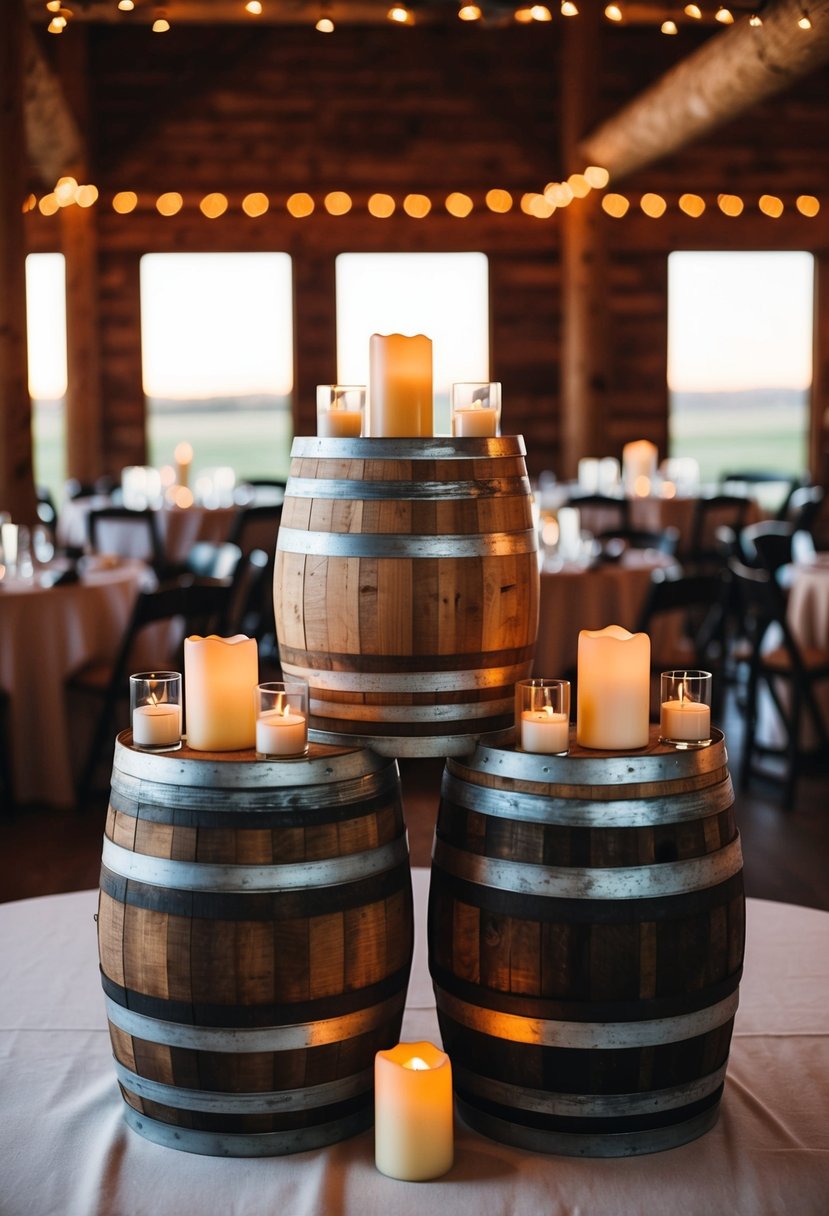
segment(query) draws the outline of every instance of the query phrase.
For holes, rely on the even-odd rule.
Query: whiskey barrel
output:
[[[360,743],[390,757],[468,754],[480,738],[507,739],[513,730],[513,688],[516,680],[530,676],[538,623],[539,571],[523,440],[519,437],[496,438],[372,439],[295,438],[276,551],[274,579],[275,621],[285,676],[301,676],[310,683],[310,725],[319,741]]]
[[[398,1043],[413,948],[411,878],[396,763],[360,750],[311,745],[307,760],[257,761],[252,753],[141,753],[132,749],[129,731],[117,738],[102,859],[98,927],[100,966],[115,1063],[129,1125],[156,1143],[198,1153],[229,1156],[278,1155],[330,1144],[369,1127],[373,1118],[373,1067],[375,1052]]]
[[[648,748],[632,756],[578,749],[563,757],[532,755],[480,746],[471,758],[446,761],[434,849],[429,904],[429,957],[444,1048],[451,1057],[460,1113],[471,1126],[495,1139],[534,1150],[567,1155],[616,1156],[653,1152],[687,1142],[715,1124],[725,1075],[744,952],[744,901],[741,854],[723,736],[719,731],[705,750],[680,752],[661,745],[653,732]]]

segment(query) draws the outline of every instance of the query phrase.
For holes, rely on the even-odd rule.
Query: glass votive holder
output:
[[[677,670],[662,672],[660,682],[660,741],[682,750],[705,747],[711,743],[711,721],[712,673],[699,670]]]
[[[307,727],[308,707],[308,686],[302,681],[272,681],[260,684],[255,688],[256,754],[261,758],[288,758],[305,756],[308,751]]]
[[[516,682],[515,689],[516,744],[519,750],[529,753],[563,755],[569,751],[570,687],[569,680],[532,678]]]
[[[334,437],[351,438],[360,437],[363,432],[364,417],[366,398],[366,385],[317,385],[317,435],[326,438]]]
[[[452,384],[451,391],[452,435],[462,437],[493,437],[500,434],[501,403],[501,382],[461,382]]]
[[[130,704],[133,747],[139,750],[155,752],[178,750],[182,744],[182,678],[179,672],[161,671],[136,673],[130,676]]]

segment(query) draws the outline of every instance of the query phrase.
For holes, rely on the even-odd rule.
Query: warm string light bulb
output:
[[[661,25],[660,30],[663,35],[671,36],[678,35],[678,28],[675,21],[671,20],[665,20]]]
[[[481,19],[482,13],[478,3],[462,3],[458,12],[458,16],[460,20],[470,22]]]
[[[130,12],[134,10],[135,5],[133,0],[118,0],[118,10],[124,12]]]
[[[262,14],[263,8],[261,0],[247,0],[244,6],[246,11],[253,16],[259,16]]]
[[[170,23],[164,11],[158,10],[152,24],[152,32],[157,33],[164,33],[169,31],[170,27]]]
[[[702,12],[698,4],[692,3],[684,5],[684,13],[690,18],[694,20],[701,20],[702,16]]]
[[[409,25],[414,24],[414,17],[412,12],[403,4],[394,4],[388,11],[387,16],[388,20],[398,24],[405,24]]]
[[[561,0],[560,9],[561,15],[565,17],[573,17],[578,15],[579,11],[576,3],[571,0]]]
[[[760,28],[763,24],[762,17],[759,12],[755,11],[749,16],[749,25],[754,28]]]
[[[335,28],[333,20],[327,16],[322,16],[315,22],[315,27],[316,31],[327,34],[334,32]]]
[[[805,8],[801,10],[801,15],[797,23],[799,28],[803,30],[810,30],[812,27],[812,23],[808,14],[808,12]]]
[[[615,22],[621,22],[623,19],[623,13],[620,5],[616,3],[610,3],[605,6],[604,13],[606,19]]]
[[[715,20],[722,24],[727,25],[733,24],[734,20],[733,14],[731,12],[725,5],[720,5],[715,13]]]

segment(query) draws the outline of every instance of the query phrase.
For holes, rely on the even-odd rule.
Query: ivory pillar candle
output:
[[[187,744],[193,749],[203,751],[230,751],[254,748],[256,738],[254,694],[258,681],[258,653],[256,640],[240,634],[229,638],[192,636],[184,639],[185,691],[187,706]]]
[[[649,441],[643,439],[624,445],[622,466],[624,488],[627,493],[646,497],[650,492],[657,470],[658,451],[655,445]]]
[[[188,442],[181,442],[176,447],[174,453],[176,476],[176,483],[182,487],[188,487],[193,457],[193,448]]]
[[[365,386],[317,385],[317,435],[321,437],[360,437],[362,433],[366,391]]]
[[[550,706],[545,709],[523,712],[521,716],[520,731],[521,747],[523,751],[538,754],[565,754],[569,748],[569,717],[562,713],[555,713]]]
[[[431,437],[433,428],[432,357],[432,341],[423,335],[407,336],[396,334],[386,335],[372,334],[370,340],[369,410],[369,434],[373,437]]]
[[[577,740],[581,746],[604,750],[626,750],[646,747],[649,741],[650,663],[650,638],[644,633],[633,634],[618,625],[611,625],[600,631],[580,630],[578,644]]]
[[[447,1055],[428,1042],[399,1043],[390,1050],[377,1052],[375,1059],[375,1162],[379,1171],[392,1178],[408,1181],[421,1181],[440,1177],[453,1166],[453,1109],[451,1064]]]

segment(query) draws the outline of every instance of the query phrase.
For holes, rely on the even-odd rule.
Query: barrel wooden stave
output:
[[[297,1151],[352,1135],[372,1122],[373,1054],[398,1042],[413,947],[411,882],[396,765],[369,756],[355,767],[356,752],[313,745],[310,762],[227,762],[257,781],[250,789],[172,784],[165,799],[164,757],[139,756],[125,744],[128,733],[118,739],[104,845],[99,908],[99,949],[113,1051],[130,1123],[151,1139],[198,1152],[243,1156]],[[200,760],[185,751],[175,763],[189,779]],[[307,769],[328,776],[322,784],[307,784]],[[304,788],[291,784],[291,775],[306,775]],[[270,766],[272,786],[262,786],[262,773]],[[134,773],[144,767],[148,776],[136,783]]]
[[[320,739],[364,742],[385,755],[459,754],[469,749],[470,739],[513,730],[513,683],[531,672],[538,618],[538,567],[529,484],[520,440],[388,441],[388,458],[374,459],[368,455],[379,441],[312,441],[296,439],[277,546],[274,580],[275,615],[283,668],[287,674],[308,679],[311,690],[311,725]],[[345,448],[356,454],[353,459],[337,454]]]
[[[590,1155],[612,1155],[656,1151],[701,1134],[715,1120],[728,1056],[744,947],[744,899],[732,792],[721,742],[709,756],[670,753],[653,739],[643,766],[646,776],[658,776],[660,766],[673,776],[619,786],[616,771],[597,784],[603,757],[584,752],[560,760],[482,748],[469,762],[449,759],[444,777],[430,888],[429,953],[444,1047],[453,1058],[460,1107],[469,1122],[488,1135],[542,1151]],[[606,897],[617,874],[630,883],[638,869],[676,880],[676,893],[613,898],[579,894],[579,874],[599,876]],[[711,885],[688,886],[682,874],[695,866]],[[474,809],[478,799],[489,813]]]

